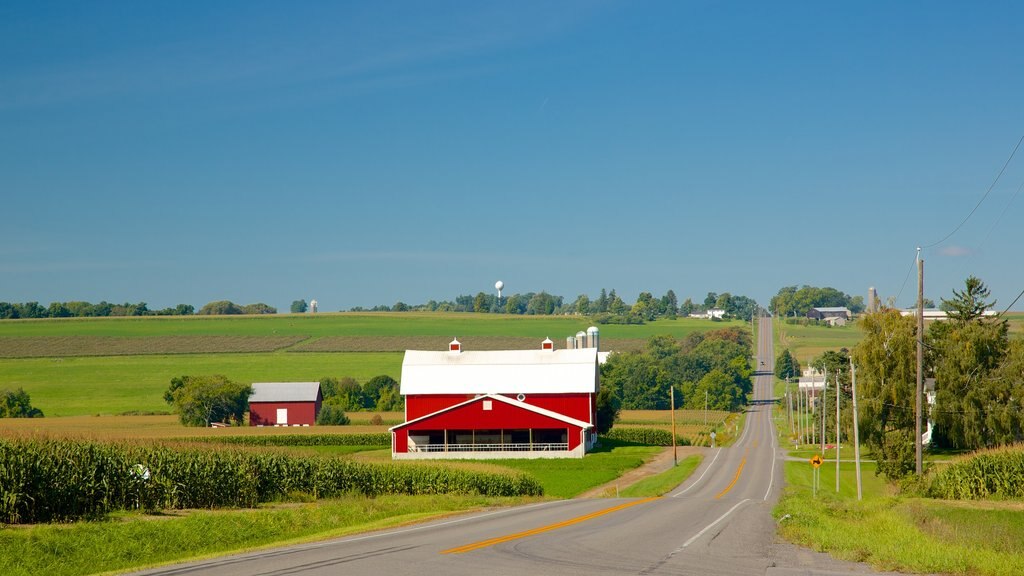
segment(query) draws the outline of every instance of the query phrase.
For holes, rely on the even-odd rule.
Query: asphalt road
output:
[[[847,566],[840,571],[806,552],[798,563],[792,556],[800,549],[779,548],[770,511],[782,488],[782,464],[771,419],[772,351],[770,319],[762,321],[758,351],[766,375],[756,377],[754,400],[739,440],[729,448],[708,449],[702,464],[692,477],[661,499],[584,499],[552,502],[470,515],[400,529],[141,572],[150,575],[271,576],[297,575],[308,576],[347,574],[520,576],[526,574],[593,575],[597,574],[774,575],[864,572]]]

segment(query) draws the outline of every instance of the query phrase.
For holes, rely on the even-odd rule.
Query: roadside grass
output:
[[[864,501],[855,501],[852,463],[842,463],[842,489],[837,497],[834,488],[834,475],[827,463],[822,466],[821,483],[817,499],[811,496],[811,465],[801,462],[786,462],[787,489],[774,514],[779,521],[781,535],[789,541],[828,553],[838,558],[869,563],[879,569],[915,572],[1006,576],[1024,573],[1024,505],[1019,502],[955,502],[893,496],[889,486],[873,473],[873,465],[864,462]]]
[[[128,513],[112,516],[105,521],[8,527],[0,528],[0,572],[6,576],[39,575],[74,576],[132,569],[274,546],[334,538],[353,533],[398,526],[452,513],[525,503],[526,499],[492,498],[477,496],[434,495],[430,496],[379,496],[375,498],[353,496],[305,504],[273,505],[257,509],[217,511],[182,511],[159,515]]]
[[[162,398],[171,378],[185,374],[223,374],[231,379],[244,382],[283,381],[314,381],[326,376],[351,376],[362,382],[377,375],[386,374],[397,379],[401,373],[402,353],[321,353],[291,354],[279,352],[260,354],[199,354],[98,357],[9,359],[0,360],[0,388],[22,388],[31,395],[33,406],[40,408],[47,417],[98,414],[121,414],[129,412],[165,413],[170,409]]]
[[[686,480],[697,468],[703,459],[702,455],[694,455],[685,458],[675,466],[664,472],[644,479],[619,492],[620,497],[650,497],[661,496],[670,491]]]
[[[526,472],[534,476],[543,486],[545,496],[560,498],[571,498],[599,485],[609,482],[631,469],[639,467],[644,461],[660,452],[662,447],[633,445],[604,438],[601,441],[602,446],[581,459],[489,460],[482,462],[510,469]]]

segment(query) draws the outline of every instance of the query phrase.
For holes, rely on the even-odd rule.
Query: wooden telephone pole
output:
[[[922,432],[921,427],[923,380],[923,349],[924,327],[923,304],[924,261],[920,256],[920,248],[918,248],[918,289],[917,312],[917,334],[915,412],[915,451],[916,473],[919,478],[923,474],[922,452]]]

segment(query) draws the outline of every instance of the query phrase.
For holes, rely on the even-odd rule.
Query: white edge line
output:
[[[675,498],[684,494],[694,487],[698,485],[706,474],[713,466],[720,454],[723,448],[718,448],[714,458],[698,479],[685,489],[671,496]]]
[[[673,553],[678,552],[687,547],[699,538],[730,515],[739,507],[749,501],[749,499],[744,499],[736,504],[728,511],[688,540],[678,549]]]

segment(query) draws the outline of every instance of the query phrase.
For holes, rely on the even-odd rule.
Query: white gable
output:
[[[598,357],[596,348],[567,350],[463,351],[459,353],[444,351],[406,351],[403,363],[400,392],[404,395],[423,394],[483,394],[596,393],[598,381]]]

